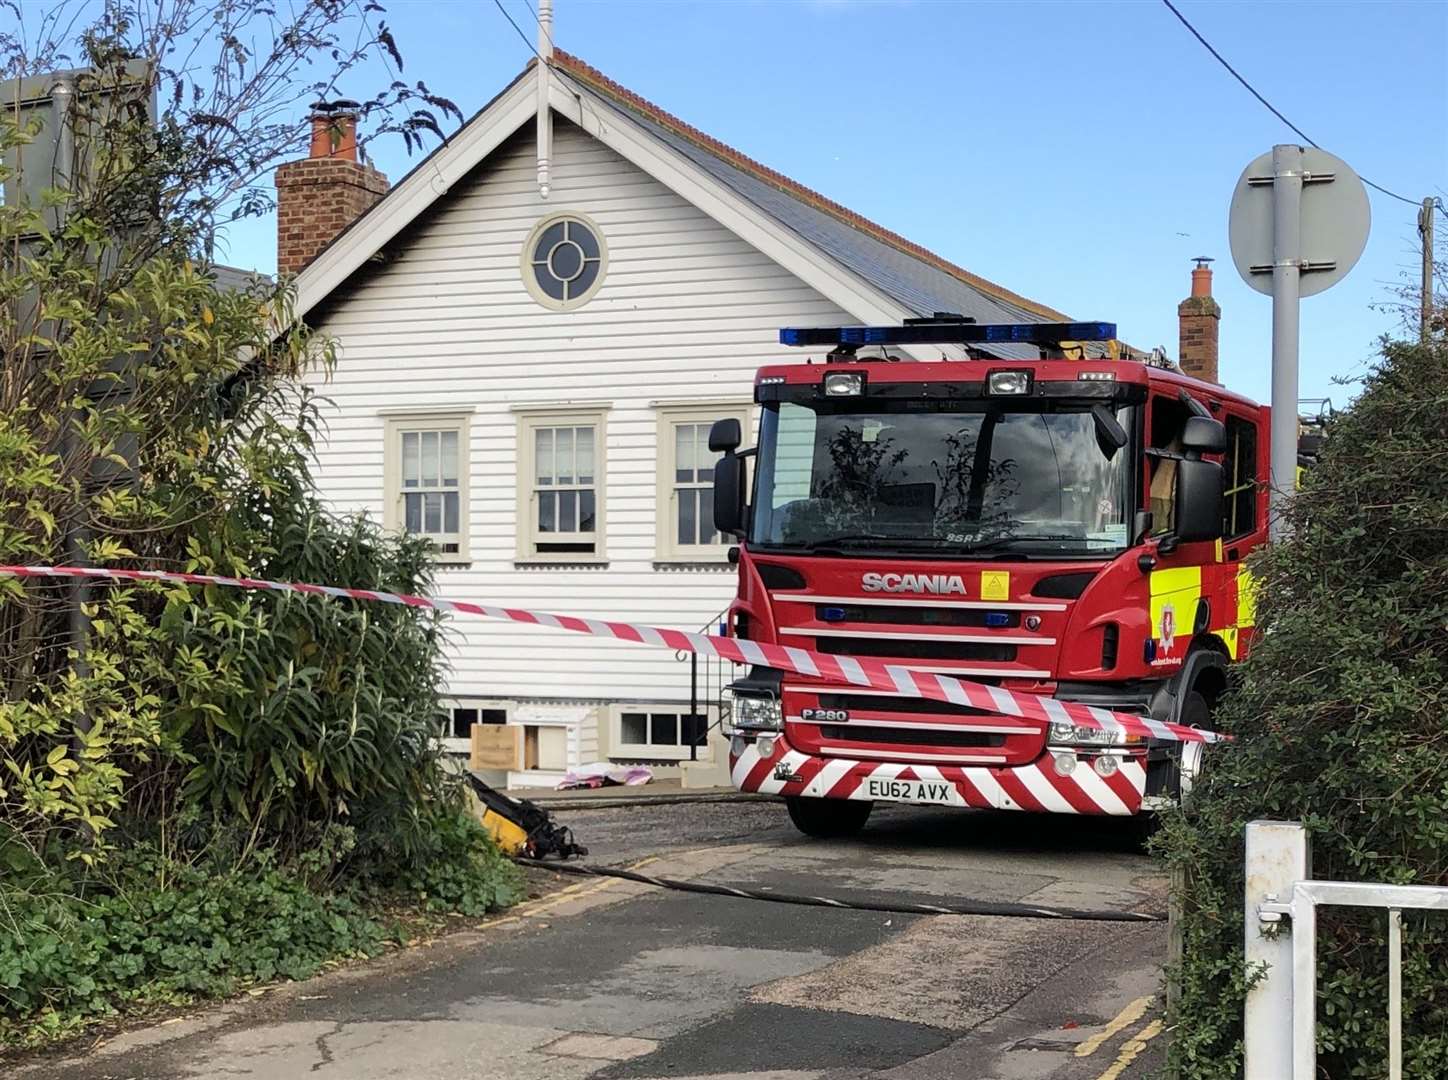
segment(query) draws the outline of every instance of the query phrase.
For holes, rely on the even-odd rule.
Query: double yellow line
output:
[[[1131,1001],[1101,1031],[1080,1043],[1073,1053],[1079,1058],[1090,1056],[1109,1040],[1142,1018],[1152,1003],[1154,997],[1148,996]],[[1164,1023],[1159,1019],[1154,1019],[1139,1030],[1123,1044],[1115,1060],[1096,1080],[1117,1080],[1131,1063],[1142,1053],[1148,1043],[1164,1031]]]

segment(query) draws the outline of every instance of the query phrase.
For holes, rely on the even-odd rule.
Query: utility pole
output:
[[[1422,243],[1420,335],[1425,342],[1429,334],[1429,327],[1433,305],[1434,211],[1436,207],[1436,199],[1430,197],[1423,200],[1418,219],[1418,229]]]

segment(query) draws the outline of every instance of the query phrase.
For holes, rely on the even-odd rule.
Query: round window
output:
[[[539,302],[554,309],[570,309],[581,305],[591,297],[602,282],[607,256],[606,247],[595,224],[580,215],[568,215],[544,219],[533,229],[523,250],[523,274],[528,289]]]

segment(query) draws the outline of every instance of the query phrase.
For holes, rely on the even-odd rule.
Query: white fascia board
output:
[[[484,112],[456,134],[446,146],[434,153],[430,162],[412,172],[377,205],[297,276],[295,316],[299,320],[410,224],[524,124],[537,115],[536,66]]]
[[[550,94],[553,109],[670,189],[866,325],[896,325],[915,314],[788,229],[658,139],[622,111],[597,96],[577,79],[553,79]],[[919,360],[934,360],[940,355],[940,346],[923,347],[899,347],[899,351]]]

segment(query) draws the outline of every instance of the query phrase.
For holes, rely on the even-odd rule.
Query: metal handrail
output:
[[[690,721],[699,716],[699,653],[677,650],[676,659],[682,661],[687,656],[690,663]],[[705,669],[705,694],[716,699],[722,696],[722,672],[724,660],[717,657],[705,658],[712,666]],[[725,636],[729,610],[727,606],[697,631],[702,634]],[[722,724],[722,708],[717,711],[717,719],[706,726],[697,738],[690,742],[690,761],[697,761],[697,750],[702,745],[707,745],[709,736],[715,726]],[[709,693],[710,671],[720,672],[713,694]]]
[[[1244,1015],[1244,1067],[1246,1080],[1277,1080],[1282,1077],[1309,1080],[1316,1076],[1316,946],[1317,908],[1321,906],[1377,907],[1387,909],[1389,1080],[1402,1080],[1402,913],[1404,909],[1448,911],[1448,887],[1316,880],[1311,877],[1310,847],[1305,827],[1295,822],[1253,821],[1246,828],[1246,959],[1249,964],[1263,963],[1263,977],[1249,990]],[[1271,927],[1271,938],[1261,931]]]

